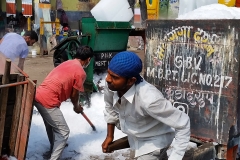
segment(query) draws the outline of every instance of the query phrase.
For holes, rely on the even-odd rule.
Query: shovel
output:
[[[92,127],[93,131],[96,131],[96,128],[95,127],[85,114],[84,112],[81,112],[82,115],[90,125]]]

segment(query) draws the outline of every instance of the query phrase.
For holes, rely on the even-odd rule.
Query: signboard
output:
[[[208,141],[214,141],[223,144],[227,144],[229,135],[234,135],[240,132],[237,123],[239,116],[237,116],[238,96],[239,56],[239,20],[191,20],[187,21],[173,20],[157,20],[155,21],[148,21],[146,32],[146,40],[147,42],[145,60],[145,79],[162,91],[165,97],[172,102],[173,106],[178,108],[189,115],[191,123],[191,132],[193,137]]]
[[[101,70],[107,70],[108,68],[109,63],[110,61],[113,57],[114,56],[118,53],[120,52],[102,52],[100,53],[96,53],[95,56],[94,69]]]

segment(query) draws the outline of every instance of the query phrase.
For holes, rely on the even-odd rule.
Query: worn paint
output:
[[[145,68],[145,79],[156,86],[165,96],[165,97],[171,101],[173,105],[186,113],[190,116],[192,129],[191,130],[192,135],[204,139],[212,139],[221,144],[227,144],[228,138],[228,132],[231,126],[236,123],[237,116],[236,112],[237,102],[237,95],[239,59],[237,52],[238,50],[238,30],[237,25],[238,21],[217,21],[211,20],[193,21],[162,20],[160,21],[148,21],[146,32],[146,40],[147,42]]]

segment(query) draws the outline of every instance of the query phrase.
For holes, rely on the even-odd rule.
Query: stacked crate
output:
[[[35,94],[36,84],[29,78],[27,74],[22,71],[16,66],[13,63],[11,66],[11,61],[7,58],[4,69],[2,74],[0,71],[0,155],[10,155],[15,157],[18,159],[25,159],[26,152],[28,140],[32,114],[33,108],[33,102]],[[16,68],[18,71],[18,73],[11,73],[12,68]]]

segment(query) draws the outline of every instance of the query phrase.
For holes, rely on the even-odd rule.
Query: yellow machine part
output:
[[[218,0],[218,3],[223,4],[229,7],[234,7],[236,3],[236,0]]]
[[[159,0],[146,0],[147,8],[148,19],[158,19],[159,17]]]

